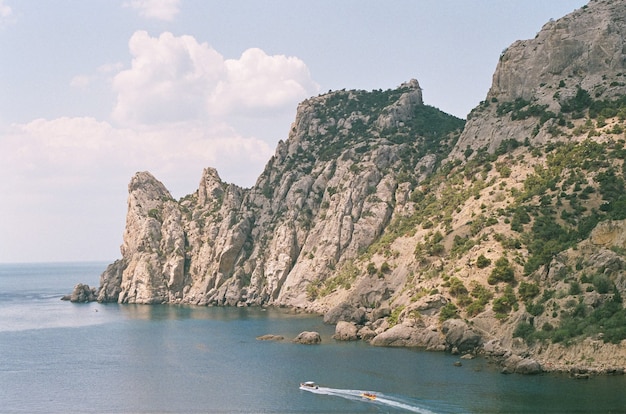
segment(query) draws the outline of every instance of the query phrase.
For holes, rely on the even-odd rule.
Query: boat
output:
[[[377,398],[375,394],[367,392],[363,392],[365,393],[361,393],[361,397],[366,398],[371,400],[375,400]]]
[[[313,390],[313,389],[317,390],[319,387],[315,382],[311,381],[305,381],[307,382],[300,383],[300,387],[298,388],[305,390]]]

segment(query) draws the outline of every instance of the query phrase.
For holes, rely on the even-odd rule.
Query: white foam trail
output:
[[[391,396],[376,392],[359,390],[339,389],[324,387],[315,388],[300,388],[302,389],[317,394],[330,395],[345,398],[350,400],[367,402],[376,404],[380,404],[422,414],[435,414],[435,413],[425,408],[405,403]],[[366,392],[371,393],[376,395],[376,399],[372,400],[364,398],[361,395]]]

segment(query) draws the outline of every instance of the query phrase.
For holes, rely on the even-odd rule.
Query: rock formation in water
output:
[[[464,354],[482,352],[503,362],[504,372],[536,373],[542,370],[619,373],[626,367],[626,315],[622,298],[626,293],[626,175],[624,137],[626,126],[626,9],[622,1],[597,0],[561,19],[547,23],[534,39],[515,42],[502,54],[486,99],[471,112],[466,123],[423,103],[420,85],[414,80],[388,91],[336,91],[306,100],[299,107],[287,141],[281,142],[255,185],[250,190],[222,182],[214,168],[204,170],[198,191],[178,201],[148,172],[137,173],[129,185],[128,212],[121,259],[110,265],[101,277],[98,301],[126,303],[179,303],[240,306],[259,305],[290,306],[324,314],[326,323],[337,324],[336,339],[362,339],[381,346],[415,346]]]

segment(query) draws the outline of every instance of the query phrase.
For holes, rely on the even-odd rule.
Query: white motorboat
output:
[[[303,390],[317,390],[319,387],[315,382],[311,381],[305,381],[307,382],[300,383],[300,384],[299,388]]]

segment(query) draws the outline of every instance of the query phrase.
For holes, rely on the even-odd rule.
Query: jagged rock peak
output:
[[[466,126],[449,158],[462,159],[484,148],[492,154],[503,141],[513,138],[519,141],[527,140],[531,144],[541,145],[558,138],[557,128],[568,120],[564,113],[571,113],[572,103],[585,97],[589,100],[613,99],[626,94],[626,8],[623,1],[605,0],[596,0],[562,18],[546,23],[534,39],[516,41],[502,53],[493,77],[493,82],[486,99],[469,114]]]
[[[626,8],[623,1],[605,0],[596,0],[560,19],[547,22],[534,39],[514,42],[502,55],[493,78],[493,83],[487,99],[495,98],[501,101],[512,101],[518,98],[529,100],[535,98],[551,97],[556,91],[551,89],[561,84],[561,96],[565,89],[574,89],[579,86],[593,93],[597,97],[604,95],[613,96],[626,93],[626,86],[623,81],[623,73],[626,68]]]
[[[132,178],[128,187],[129,193],[132,193],[136,191],[140,191],[152,195],[152,198],[159,198],[164,197],[171,199],[171,195],[167,188],[149,172],[145,171],[141,172],[137,172]]]
[[[205,204],[209,201],[223,197],[224,191],[224,185],[216,169],[212,168],[205,168],[203,172],[198,190],[199,202],[201,204]]]
[[[422,89],[416,79],[412,79],[408,82],[403,83],[400,87],[400,89],[409,89],[403,93],[397,101],[386,108],[377,119],[377,125],[382,129],[398,126],[399,124],[408,120],[411,118],[415,107],[419,105],[423,105]]]
[[[288,148],[283,148],[285,153],[293,153],[296,147],[301,145],[310,138],[333,135],[339,137],[352,135],[357,131],[372,127],[376,132],[393,127],[403,127],[406,122],[414,118],[416,108],[423,105],[422,90],[416,78],[403,83],[397,89],[367,91],[361,90],[346,90],[332,91],[303,101],[298,107],[296,118],[290,133]]]

